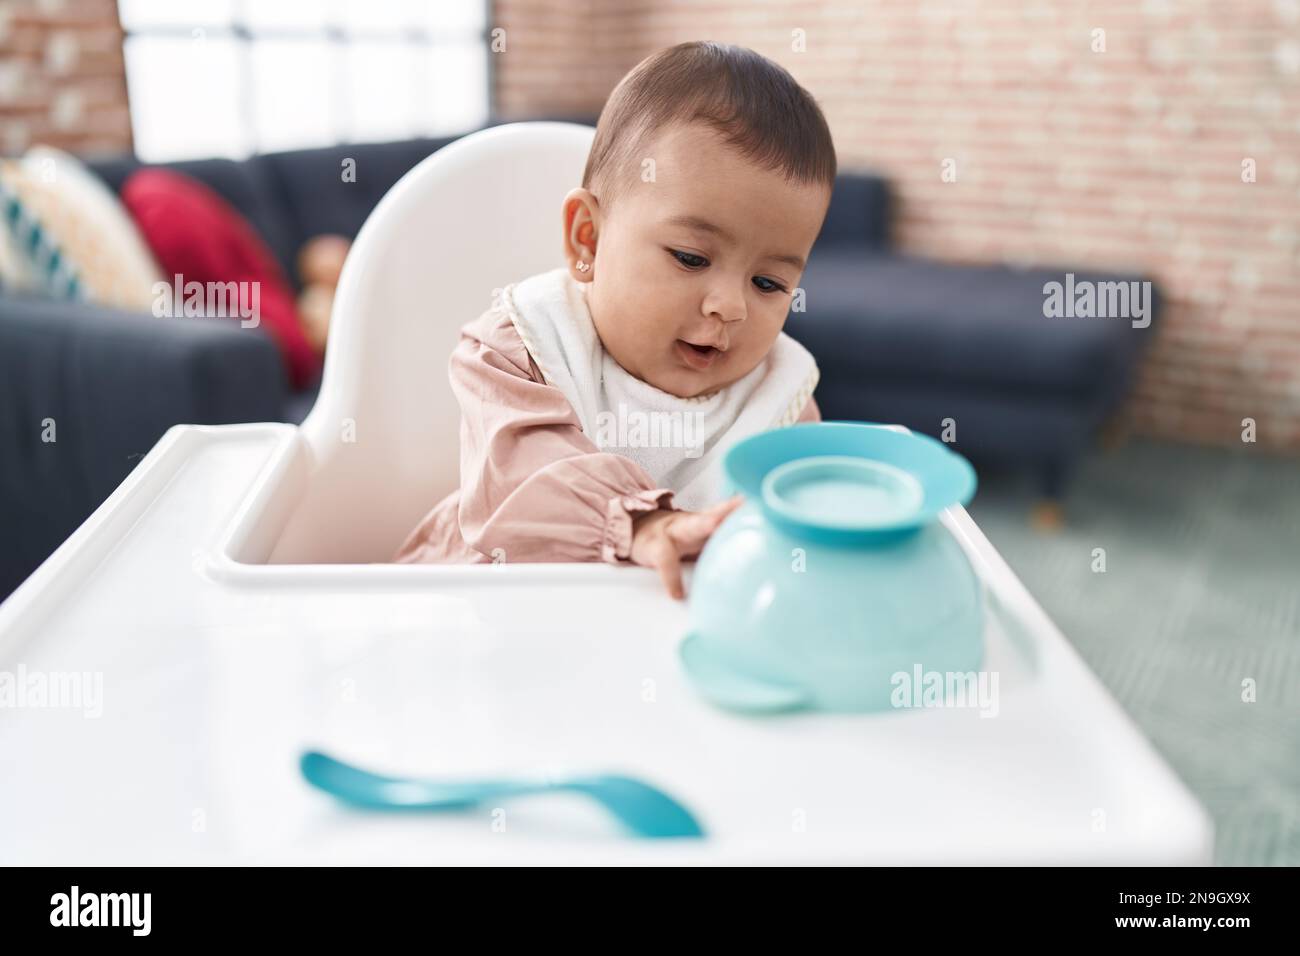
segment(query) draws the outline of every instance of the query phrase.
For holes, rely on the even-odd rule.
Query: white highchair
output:
[[[393,565],[384,563],[422,514],[457,482],[458,411],[447,384],[447,361],[461,326],[487,308],[493,288],[561,264],[561,197],[579,182],[593,130],[566,124],[527,122],[465,136],[419,164],[390,191],[361,230],[341,277],[320,399],[303,425],[175,426],[114,493],[0,608],[0,672],[81,690],[79,698],[26,714],[0,706],[0,765],[18,770],[0,791],[0,863],[67,864],[389,862],[1209,863],[1213,846],[1210,820],[1084,664],[961,507],[942,516],[983,580],[992,607],[984,668],[1000,676],[996,712],[970,709],[863,715],[805,714],[751,720],[713,709],[686,683],[675,654],[688,620],[647,569],[606,565]],[[702,841],[635,841],[618,832],[600,809],[545,797],[471,814],[375,816],[343,810],[300,779],[297,758],[309,746],[389,774],[451,777],[592,770],[629,773],[660,785],[692,809],[710,836]]]
[[[448,385],[447,362],[462,326],[488,308],[494,288],[562,264],[561,199],[579,182],[594,132],[590,127],[560,123],[530,123],[495,128],[454,142],[422,163],[391,190],[364,225],[349,256],[338,288],[320,397],[301,429],[312,477],[268,559],[275,563],[386,561],[423,513],[458,484],[458,408]]]

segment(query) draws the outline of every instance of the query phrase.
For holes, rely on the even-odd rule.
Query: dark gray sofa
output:
[[[823,375],[816,395],[824,416],[896,423],[942,438],[945,419],[953,420],[954,448],[980,464],[1034,472],[1044,497],[1060,497],[1073,466],[1132,385],[1141,358],[1157,328],[1160,303],[1159,288],[1151,284],[1153,321],[1143,329],[1122,318],[1045,318],[1043,286],[1073,271],[1076,282],[1144,281],[1136,274],[1106,274],[1077,269],[1017,268],[1001,265],[959,265],[898,254],[888,242],[888,200],[885,182],[867,176],[841,176],[827,221],[801,281],[807,296],[807,311],[791,314],[785,329],[815,354]]]

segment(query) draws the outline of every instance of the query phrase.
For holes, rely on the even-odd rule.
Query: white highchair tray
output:
[[[697,696],[677,663],[675,648],[685,629],[685,606],[668,599],[651,571],[600,565],[274,565],[265,563],[311,473],[305,446],[295,427],[266,425],[173,428],[105,504],[0,609],[0,670],[31,674],[102,673],[102,714],[67,708],[0,709],[0,760],[9,771],[0,795],[0,861],[7,864],[290,863],[1032,863],[1207,864],[1212,858],[1209,818],[1088,670],[962,508],[943,517],[985,582],[991,605],[985,669],[999,673],[997,710],[934,709],[847,716],[807,714],[754,718],[719,711]],[[568,795],[523,798],[468,813],[383,813],[348,809],[304,783],[296,762],[308,747],[384,772],[435,777],[594,771],[625,772],[659,785],[694,811],[710,836],[702,841],[646,841],[626,837],[600,808]]]

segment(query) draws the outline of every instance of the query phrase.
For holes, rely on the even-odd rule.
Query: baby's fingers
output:
[[[682,515],[668,526],[668,535],[677,544],[682,555],[689,556],[697,553],[723,520],[744,501],[738,496],[702,512]]]
[[[718,523],[709,513],[696,513],[682,516],[670,524],[667,529],[667,535],[681,556],[688,557],[698,553]]]
[[[723,520],[739,507],[745,501],[743,495],[736,495],[720,503],[707,510],[705,514],[709,515],[715,518],[715,527]]]
[[[653,564],[659,571],[663,584],[671,597],[678,600],[684,598],[684,588],[682,578],[680,555],[674,543],[665,536],[658,539],[653,558]]]

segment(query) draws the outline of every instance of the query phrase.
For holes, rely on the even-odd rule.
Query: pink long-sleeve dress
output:
[[[506,312],[491,309],[463,328],[461,339],[450,360],[450,381],[461,410],[459,489],[438,502],[406,539],[393,559],[400,563],[571,562],[625,562],[630,554],[633,516],[647,511],[673,508],[673,489],[657,487],[647,472],[625,456],[600,450],[585,433],[572,406],[561,390],[546,383]],[[798,420],[802,422],[821,419],[815,402],[810,398]]]

